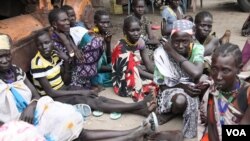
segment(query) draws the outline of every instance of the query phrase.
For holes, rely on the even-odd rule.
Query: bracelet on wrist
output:
[[[73,50],[69,52],[69,56],[72,57],[74,57],[75,53],[74,54],[74,50]]]

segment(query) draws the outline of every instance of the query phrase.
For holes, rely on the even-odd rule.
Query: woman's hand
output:
[[[70,58],[66,53],[61,50],[60,50],[56,48],[55,47],[54,53],[55,51],[55,55],[56,53],[59,57],[60,58],[64,60],[65,61],[69,62]]]
[[[61,43],[62,41],[64,45],[69,44],[70,43],[68,38],[67,37],[65,33],[61,32],[59,32],[55,30],[56,31],[54,31],[57,36],[58,36],[61,41]]]
[[[193,85],[187,84],[182,84],[182,87],[187,94],[192,97],[196,97],[200,95],[201,94],[201,90],[197,87]]]
[[[112,34],[110,31],[108,31],[105,33],[104,40],[106,43],[110,43],[111,42]]]
[[[171,44],[166,38],[162,37],[162,40],[161,38],[160,42],[163,46],[163,47],[166,52],[169,52],[173,51],[173,50],[171,46]]]
[[[79,49],[74,49],[74,52],[76,57],[80,62],[84,62],[84,56],[83,52]]]
[[[33,124],[34,118],[34,114],[36,107],[37,102],[33,101],[35,102],[30,103],[27,107],[21,114],[20,119],[31,124]]]

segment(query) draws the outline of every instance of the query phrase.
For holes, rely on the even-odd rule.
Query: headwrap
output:
[[[173,23],[173,27],[171,33],[171,37],[174,33],[179,32],[185,32],[191,35],[195,34],[194,33],[193,28],[194,25],[191,21],[183,19],[184,20],[178,20]]]
[[[9,37],[6,35],[2,34],[1,36],[0,34],[0,50],[6,49],[4,50],[10,50],[10,44]]]

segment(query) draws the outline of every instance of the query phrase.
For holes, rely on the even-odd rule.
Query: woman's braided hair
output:
[[[213,54],[212,57],[213,58],[220,56],[224,56],[223,57],[230,55],[234,56],[235,62],[237,66],[235,67],[241,67],[242,61],[242,53],[238,45],[236,45],[231,43],[227,43],[225,44],[224,44],[220,46],[215,49]]]

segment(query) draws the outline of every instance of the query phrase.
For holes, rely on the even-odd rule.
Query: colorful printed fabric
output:
[[[156,85],[150,80],[144,80],[140,77],[137,66],[138,68],[139,67],[141,62],[135,54],[139,54],[140,49],[142,49],[146,46],[137,46],[135,50],[136,51],[128,51],[126,48],[127,45],[124,39],[121,39],[116,46],[113,51],[112,56],[112,80],[113,82],[114,92],[120,96],[124,97],[128,97],[128,96],[132,97],[134,101],[138,101],[143,100],[144,96],[149,93],[151,88],[155,90],[156,90]]]
[[[41,52],[37,52],[36,56],[32,59],[31,64],[31,71],[30,71],[33,78],[33,81],[36,88],[39,93],[39,94],[43,95],[47,95],[46,94],[43,88],[40,84],[37,79],[44,77],[48,80],[51,86],[54,90],[57,90],[61,88],[64,84],[64,83],[61,77],[61,66],[63,62],[62,61],[56,54],[54,54],[51,56],[52,60],[52,62],[49,61],[44,58],[40,53]]]
[[[89,88],[91,87],[91,83],[90,79],[95,76],[97,75],[97,65],[98,61],[101,56],[103,52],[103,38],[101,37],[93,37],[93,39],[84,47],[80,47],[84,55],[84,59],[83,62],[78,61],[80,60],[75,59],[75,64],[72,69],[72,73],[71,84],[69,85],[87,88]],[[53,39],[55,43],[55,47],[67,53],[68,52],[66,48],[60,40],[58,36],[56,34],[52,34],[52,39]],[[80,33],[79,37],[85,35],[81,33]],[[74,42],[76,43],[80,43],[81,42],[75,42],[76,40],[74,39],[73,38]],[[78,26],[73,28],[82,28]],[[70,34],[74,34],[72,30]],[[76,37],[74,36],[72,36],[72,38]],[[76,34],[80,32],[75,33]],[[78,44],[75,45],[78,46]]]
[[[36,125],[37,128],[40,133],[45,136],[47,140],[52,141],[65,141],[77,139],[83,129],[84,120],[80,112],[78,112],[74,106],[55,101],[50,97],[46,96],[43,97],[38,100],[37,104],[35,117],[39,121],[35,121]]]
[[[91,78],[92,78],[97,75],[97,68],[98,62],[103,52],[104,45],[103,42],[104,42],[102,37],[93,37],[93,38],[90,43],[89,43],[83,48],[82,49],[84,56],[84,62],[82,63],[77,60],[76,61],[76,66],[73,68],[71,84],[69,85],[89,88],[91,87],[91,81],[90,83]]]
[[[50,141],[64,141],[76,139],[82,130],[84,121],[80,113],[76,111],[76,109],[71,105],[65,104],[58,102],[52,101],[54,100],[46,95],[38,100],[35,112],[34,117],[35,118],[34,123],[38,130],[38,132],[45,136],[46,139]],[[19,119],[21,113],[16,105],[16,101],[10,88],[13,87],[28,104],[29,104],[31,100],[32,94],[30,90],[24,82],[25,78],[25,74],[21,79],[20,76],[15,76],[17,81],[10,83],[6,83],[2,80],[0,80],[0,100],[1,98],[0,104],[1,108],[0,109],[0,121],[7,122]],[[20,71],[22,69],[16,69],[16,71]],[[22,70],[19,74],[23,73]]]
[[[242,51],[242,62],[244,66],[250,59],[250,39],[249,37],[246,41]]]
[[[109,66],[111,69],[111,64],[108,64],[107,59],[107,58],[105,51],[99,60],[98,63],[98,67],[97,67],[99,72],[98,73],[96,77],[95,75],[94,79],[93,77],[91,81],[93,84],[100,85],[101,85],[105,87],[112,87],[112,79],[111,72],[100,72],[101,67],[104,66]]]
[[[1,108],[0,109],[0,121],[4,122],[4,123],[14,119],[18,119],[22,111],[20,111],[17,105],[17,101],[10,88],[14,88],[17,92],[20,97],[21,95],[24,102],[28,104],[31,99],[31,92],[28,87],[24,84],[24,80],[26,79],[26,76],[24,72],[19,68],[13,65],[11,69],[12,72],[14,72],[16,80],[10,83],[4,82],[1,78],[0,81],[0,100],[1,98],[0,104]]]
[[[62,52],[68,53],[68,51],[64,45],[63,44],[58,35],[54,33],[52,33],[51,37],[52,37],[53,42],[54,40],[54,47],[58,49],[59,50],[64,51]]]
[[[184,95],[186,97],[187,101],[187,107],[184,113],[183,114],[183,133],[184,137],[191,138],[195,137],[197,133],[197,125],[198,107],[199,99],[190,97],[183,89],[179,88],[168,88],[170,89],[165,89],[163,92],[158,95],[158,99],[157,104],[158,104],[157,111],[162,114],[165,114],[171,112],[172,105],[171,102],[173,96],[180,93]],[[194,84],[193,81],[185,71],[181,69],[179,65],[173,58],[169,56],[163,48],[162,46],[161,46],[156,49],[154,54],[155,60],[154,82],[159,85],[165,85],[169,87],[173,87],[180,83],[187,84]],[[189,61],[193,63],[196,62],[204,62],[203,60],[204,48],[198,44],[194,44],[192,48],[192,54],[190,58],[189,57]]]
[[[175,33],[180,31],[183,32],[187,33],[191,35],[195,34],[194,33],[193,28],[194,25],[191,21],[183,19],[184,20],[178,20],[174,21],[173,26],[171,33],[171,36]]]
[[[217,90],[216,89],[213,81],[207,81],[210,85],[210,87],[204,95],[199,109],[198,118],[198,140],[201,140],[208,132],[208,122],[216,126],[217,128],[216,132],[220,141],[222,140],[222,131],[220,119],[222,118],[219,110],[218,103],[219,91]],[[239,124],[244,115],[245,112],[247,108],[250,103],[250,89],[249,85],[245,82],[241,80],[240,88],[238,91],[238,95],[236,96],[234,101],[228,105],[228,108],[223,115],[224,121],[224,125],[235,125]],[[221,98],[222,103],[224,104],[228,102],[228,99],[223,96]],[[208,110],[210,111],[210,115],[208,115]],[[210,108],[208,108],[208,105],[210,105]],[[214,114],[217,113],[219,114]]]
[[[3,141],[46,141],[46,140],[43,136],[43,135],[38,132],[37,128],[36,128],[32,125],[26,122],[22,121],[11,121],[6,123],[0,127],[0,140]]]

